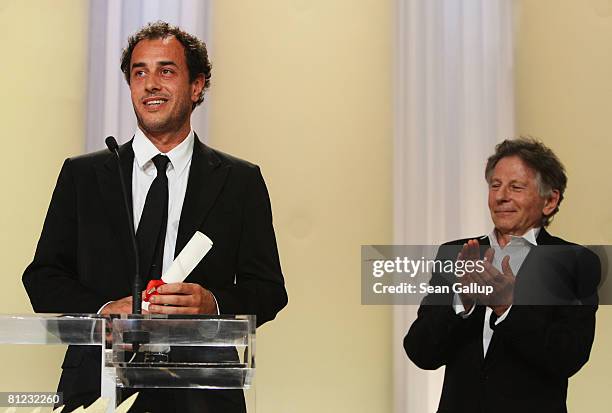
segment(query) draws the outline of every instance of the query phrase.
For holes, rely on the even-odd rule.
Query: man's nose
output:
[[[158,76],[153,73],[148,76],[146,76],[145,83],[145,88],[147,92],[154,92],[160,90],[160,84]]]
[[[506,201],[509,199],[509,191],[507,187],[503,185],[499,187],[499,188],[496,192],[496,201],[499,203]]]

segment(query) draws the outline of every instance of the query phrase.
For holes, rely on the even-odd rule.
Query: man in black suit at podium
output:
[[[541,143],[531,139],[517,139],[501,142],[487,162],[485,174],[489,189],[488,204],[495,229],[489,234],[478,238],[454,241],[443,245],[437,254],[440,260],[480,261],[484,269],[463,275],[459,282],[464,285],[493,286],[491,295],[481,291],[428,295],[421,304],[417,317],[404,340],[404,348],[410,359],[420,368],[433,370],[445,365],[445,375],[438,413],[482,412],[487,413],[565,413],[568,378],[577,372],[588,360],[594,336],[600,266],[598,257],[588,249],[550,235],[545,228],[559,208],[566,186],[567,179],[563,166],[553,152]],[[429,284],[439,286],[448,285],[450,280],[457,281],[453,274],[434,273]]]
[[[121,68],[129,85],[138,125],[133,139],[119,149],[139,253],[141,274],[145,285],[148,279],[159,278],[197,230],[213,240],[213,247],[183,283],[163,285],[148,312],[164,314],[256,314],[258,326],[272,319],[288,302],[274,234],[269,196],[259,167],[203,145],[191,128],[190,117],[193,110],[202,102],[211,77],[211,67],[204,42],[164,21],[146,25],[130,39],[122,57]],[[23,281],[35,311],[43,313],[132,313],[131,287],[135,265],[126,210],[122,199],[117,158],[107,150],[65,160],[59,176],[33,261],[24,272]],[[242,391],[144,390],[131,411],[174,412],[244,412],[245,406]],[[67,411],[94,402],[100,395],[100,356],[98,350],[71,346],[66,353],[58,391],[63,393]]]

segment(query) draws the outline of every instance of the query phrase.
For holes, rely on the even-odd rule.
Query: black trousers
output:
[[[243,391],[239,389],[235,390],[164,389],[127,389],[122,391],[122,399],[124,400],[135,392],[139,393],[135,403],[128,412],[132,413],[246,413],[246,405]],[[63,371],[57,391],[62,393],[65,407],[63,413],[71,412],[81,406],[87,407],[100,398],[100,380],[101,374],[99,349],[87,348],[77,356],[66,357],[63,366]]]
[[[246,413],[246,407],[242,390],[219,390],[163,389],[130,389],[124,391],[124,400],[135,392],[139,393],[135,402],[129,411],[131,413],[222,413],[228,412]],[[82,393],[65,400],[64,412],[71,412],[81,406],[88,407],[100,397],[100,393]]]

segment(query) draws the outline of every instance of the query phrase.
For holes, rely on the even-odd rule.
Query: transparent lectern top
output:
[[[151,344],[182,346],[249,346],[255,334],[255,317],[251,315],[206,315],[188,316],[166,315],[112,315],[84,314],[35,314],[31,315],[0,315],[0,344],[28,344],[103,345],[113,341],[118,345],[123,344],[124,331],[142,330],[147,331]]]

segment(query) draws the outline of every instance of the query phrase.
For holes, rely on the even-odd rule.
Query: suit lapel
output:
[[[188,181],[180,220],[175,249],[175,257],[177,256],[196,231],[201,227],[222,189],[226,181],[230,167],[229,165],[224,165],[216,154],[199,140],[196,134],[194,142],[194,146]]]
[[[532,286],[529,284],[524,284],[522,280],[525,276],[525,274],[533,274],[537,273],[537,269],[538,257],[540,257],[541,259],[542,251],[535,247],[530,250],[516,275],[515,286],[515,300],[518,296],[519,300],[518,303],[521,304],[521,298],[525,298],[532,295],[533,291],[530,291]],[[543,227],[537,236],[536,241],[538,246],[554,244],[554,239]],[[523,304],[526,301],[522,301]]]
[[[523,274],[529,273],[533,271],[532,267],[534,266],[537,260],[538,249],[534,247],[530,250],[516,275],[515,282],[515,296],[520,298],[522,294],[520,281],[524,276]],[[486,356],[487,365],[490,365],[493,361],[495,357],[495,348],[497,347],[499,339],[499,335],[493,334],[490,342]],[[537,245],[546,245],[551,242],[552,238],[544,228],[542,228],[539,233],[536,239]]]
[[[112,233],[117,237],[114,241],[120,245],[120,249],[123,253],[124,261],[133,267],[135,258],[132,251],[131,240],[125,208],[120,183],[116,157],[109,153],[107,161],[96,168],[96,173],[101,196],[108,214]],[[132,148],[132,140],[119,148],[119,152],[121,160],[121,165],[125,181],[126,192],[130,214],[132,214],[132,173],[134,154]],[[130,280],[126,277],[125,281],[129,284]]]

